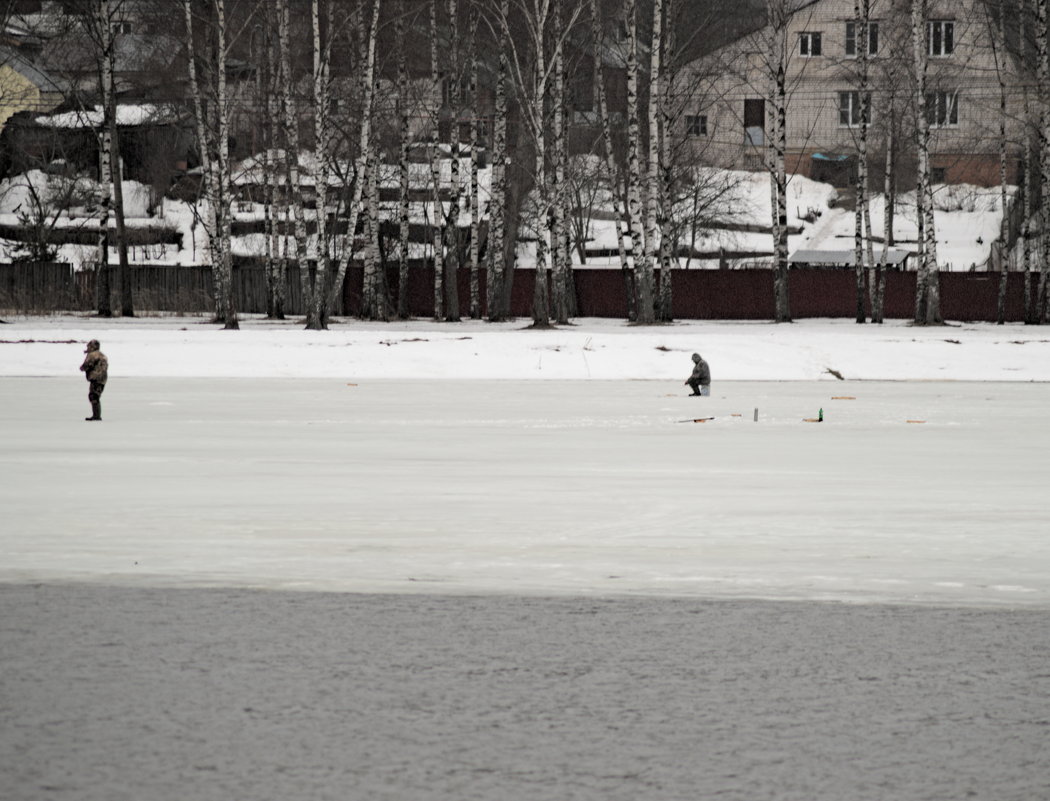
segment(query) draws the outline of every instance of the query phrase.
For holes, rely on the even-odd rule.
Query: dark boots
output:
[[[101,421],[101,406],[99,401],[91,401],[92,412],[92,416],[84,419],[87,421]]]

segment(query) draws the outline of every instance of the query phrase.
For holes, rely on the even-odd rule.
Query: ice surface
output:
[[[112,378],[103,399],[103,424],[84,424],[86,386],[72,378],[0,380],[4,526],[0,581],[77,580],[155,586],[208,585],[387,592],[629,594],[1036,606],[1050,604],[1050,543],[1047,539],[1046,385],[1030,383],[894,382],[715,382],[712,398],[691,398],[678,381],[516,381]],[[824,409],[824,423],[806,423]]]

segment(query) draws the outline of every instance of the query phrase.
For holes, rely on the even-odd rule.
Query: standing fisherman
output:
[[[98,340],[91,340],[87,345],[85,352],[87,355],[79,369],[84,372],[89,384],[89,391],[88,398],[92,408],[92,416],[84,419],[88,421],[101,421],[101,411],[100,398],[105,388],[108,370],[108,361],[105,355],[100,351],[100,344]]]

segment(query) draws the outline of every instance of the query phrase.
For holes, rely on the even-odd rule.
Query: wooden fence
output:
[[[721,319],[770,320],[774,316],[772,271],[765,269],[715,270],[674,270],[672,281],[675,319]],[[91,311],[95,306],[95,274],[91,271],[75,272],[69,264],[0,264],[0,311],[24,313],[43,313],[59,311]],[[135,311],[208,314],[214,311],[212,269],[204,266],[137,266],[130,269]],[[790,307],[794,319],[813,317],[851,318],[855,315],[855,277],[851,270],[793,268],[789,274]],[[939,277],[942,313],[949,320],[996,321],[999,274],[986,272],[941,272]],[[623,277],[619,269],[581,269],[573,272],[577,311],[579,317],[626,318],[627,308]],[[260,263],[238,259],[233,272],[234,303],[238,313],[267,313],[266,275]],[[884,313],[887,319],[911,319],[914,313],[915,273],[888,271]],[[433,317],[433,267],[418,261],[411,266],[406,290],[410,315],[423,318]],[[511,315],[517,317],[530,317],[535,271],[514,270],[511,292]],[[359,265],[348,269],[340,308],[332,311],[334,316],[357,315],[361,307],[363,272]],[[1024,320],[1024,274],[1012,271],[1008,276],[1006,320]],[[285,314],[303,315],[300,271],[293,269],[287,272]],[[457,280],[461,317],[469,316],[469,271],[461,270]],[[395,301],[398,291],[398,270],[392,266],[386,274],[388,296]],[[112,309],[120,309],[117,267],[110,267]],[[481,298],[485,299],[485,270],[480,271]],[[1038,275],[1033,273],[1033,290],[1038,284]]]

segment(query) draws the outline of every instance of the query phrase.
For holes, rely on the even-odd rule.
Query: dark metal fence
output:
[[[682,270],[672,273],[673,305],[675,319],[770,320],[774,315],[772,272],[768,269]],[[76,271],[68,264],[18,263],[0,265],[0,310],[26,314],[62,311],[89,311],[95,308],[95,271]],[[210,266],[134,266],[130,271],[135,311],[208,314],[214,311],[213,280]],[[796,319],[815,317],[852,318],[856,312],[855,277],[851,270],[794,268],[789,275],[791,315]],[[946,320],[996,321],[999,274],[987,272],[942,272],[939,277],[942,313]],[[625,282],[620,269],[582,269],[573,271],[578,317],[627,318]],[[267,313],[266,274],[260,262],[239,259],[233,270],[233,287],[236,309],[241,313]],[[890,271],[886,273],[885,318],[910,319],[914,313],[915,273]],[[425,318],[433,316],[433,268],[421,261],[411,264],[406,290],[410,315]],[[515,270],[511,295],[511,315],[518,317],[530,317],[535,271]],[[350,266],[343,289],[343,307],[332,311],[336,316],[360,313],[363,277],[361,266]],[[1006,320],[1024,320],[1024,274],[1012,271],[1008,276]],[[300,272],[293,268],[286,275],[285,314],[303,315]],[[458,286],[461,317],[468,317],[470,276],[468,270],[460,270]],[[387,291],[393,305],[398,293],[398,270],[392,266],[386,272]],[[113,309],[119,309],[118,269],[109,267]],[[482,300],[486,297],[485,270],[479,275]]]

